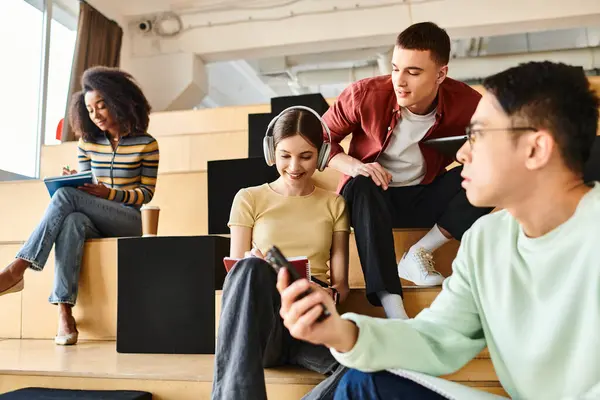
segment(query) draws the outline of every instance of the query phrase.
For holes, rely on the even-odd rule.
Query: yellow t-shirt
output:
[[[286,257],[294,257],[305,256],[309,259],[311,267],[311,274],[321,280],[328,282],[328,264],[332,243],[333,232],[342,231],[349,232],[349,222],[343,197],[332,192],[317,187],[311,194],[304,196],[283,196],[274,191],[268,184],[242,189],[236,195],[233,202],[228,226],[242,226],[252,228],[252,240],[263,254],[273,245],[277,246]]]

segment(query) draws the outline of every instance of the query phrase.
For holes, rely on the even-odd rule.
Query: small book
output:
[[[311,279],[310,263],[307,257],[303,256],[298,257],[292,257],[286,258],[298,272],[302,276],[309,280]],[[228,272],[234,267],[237,262],[241,260],[240,258],[235,258],[225,257],[223,260],[225,267],[226,271]]]
[[[87,183],[90,184],[96,184],[97,182],[91,170],[83,172],[70,175],[68,175],[46,178],[43,179],[51,198],[57,190],[62,187],[72,187],[76,188],[82,186]]]

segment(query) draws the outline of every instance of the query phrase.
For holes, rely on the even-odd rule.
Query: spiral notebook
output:
[[[76,188],[82,186],[87,183],[90,184],[98,184],[91,170],[84,172],[68,175],[46,178],[42,179],[45,184],[51,197],[53,196],[56,191],[60,188],[65,187],[72,187]]]
[[[291,257],[287,258],[287,259],[297,271],[301,276],[305,277],[310,280],[311,276],[310,263],[307,257],[302,256],[300,257]],[[235,258],[225,257],[223,260],[225,267],[226,271],[228,272],[234,267],[237,262],[241,260],[240,258]]]

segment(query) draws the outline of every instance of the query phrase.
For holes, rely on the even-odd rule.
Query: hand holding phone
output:
[[[289,274],[290,280],[289,284],[291,285],[294,282],[300,279],[303,279],[296,270],[287,260],[276,246],[273,246],[267,253],[265,256],[265,260],[274,268],[277,273],[279,273],[280,269],[285,268]],[[324,304],[321,304],[322,312],[320,316],[318,317],[317,322],[321,322],[327,318],[331,315],[329,311]],[[298,296],[296,300],[299,300],[303,298],[312,293],[312,288],[309,287],[308,289],[299,296]]]
[[[317,287],[306,279],[296,279],[293,283],[292,272],[284,266],[285,262],[274,252],[268,257],[273,268],[278,270],[277,289],[281,295],[281,303],[280,314],[285,326],[294,338],[316,344],[321,344],[341,352],[346,352],[351,350],[358,339],[358,327],[351,321],[341,318],[336,309],[334,302],[329,293]],[[325,316],[323,309],[327,310]]]

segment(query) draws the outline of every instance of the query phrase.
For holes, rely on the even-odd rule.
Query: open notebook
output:
[[[298,272],[301,276],[305,277],[310,280],[311,276],[310,263],[307,257],[303,256],[299,257],[292,257],[286,258]],[[235,258],[225,257],[223,260],[225,268],[228,273],[234,266],[237,262],[241,260],[240,258]]]
[[[97,184],[97,181],[94,176],[91,170],[83,172],[69,175],[45,178],[44,177],[43,182],[45,183],[51,198],[57,190],[62,187],[72,187],[76,188],[82,186],[87,183],[92,184]]]

